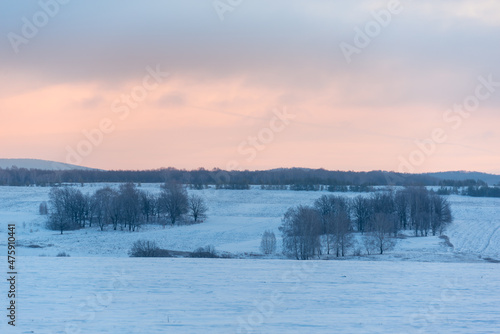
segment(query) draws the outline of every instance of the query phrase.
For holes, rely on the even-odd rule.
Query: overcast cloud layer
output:
[[[356,28],[363,29],[375,22],[374,13],[380,13],[398,1],[276,1],[248,0],[224,13],[222,22],[212,1],[69,1],[56,9],[34,36],[13,47],[12,36],[23,36],[26,20],[32,23],[47,4],[53,1],[36,2],[3,1],[0,7],[0,112],[2,116],[0,154],[8,158],[28,157],[80,163],[84,165],[103,168],[211,167],[253,169],[297,166],[357,170],[399,170],[403,161],[415,160],[423,154],[425,159],[405,170],[428,171],[465,169],[500,173],[499,124],[500,86],[458,123],[445,120],[447,110],[475,93],[481,78],[500,83],[500,4],[496,1],[400,1],[399,10],[370,42],[347,61],[340,46],[344,43],[355,46]],[[123,94],[128,94],[157,66],[170,75],[122,120],[112,105]],[[68,161],[68,152],[77,149],[86,138],[83,132],[97,128],[103,119],[110,119],[114,126],[80,161]],[[295,116],[284,129],[273,133],[272,141],[253,146],[247,138],[256,137],[269,127],[276,109],[286,109]],[[428,146],[429,152],[417,144],[430,139],[435,128],[444,130],[447,140]]]

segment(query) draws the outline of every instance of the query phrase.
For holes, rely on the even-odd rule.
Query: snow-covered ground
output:
[[[449,237],[456,252],[480,254],[484,257],[492,257],[500,259],[500,199],[496,198],[474,198],[458,196],[451,196],[453,215],[455,219],[453,224],[449,227],[446,233]]]
[[[395,262],[254,260],[220,259],[83,258],[23,257],[19,261],[18,333],[218,333],[472,333],[498,333],[500,318],[498,303],[500,295],[499,265],[491,263],[445,263]]]
[[[88,228],[77,231],[68,231],[61,235],[56,231],[50,231],[44,228],[46,217],[38,215],[38,205],[43,201],[47,201],[50,188],[36,187],[0,187],[0,233],[5,234],[7,222],[17,222],[18,243],[23,246],[19,248],[20,254],[54,256],[60,252],[66,252],[73,256],[102,256],[125,257],[133,242],[139,239],[155,240],[161,248],[183,251],[191,251],[201,246],[212,245],[218,250],[238,254],[259,252],[260,239],[263,232],[267,229],[273,230],[279,239],[279,226],[284,213],[289,207],[301,204],[311,204],[323,194],[331,194],[328,192],[307,192],[262,190],[255,186],[250,190],[221,190],[209,189],[188,191],[203,196],[209,205],[208,219],[202,224],[185,226],[165,227],[154,225],[147,225],[141,228],[139,232],[113,231],[109,228],[102,232],[95,228]],[[449,196],[455,221],[446,233],[455,248],[449,248],[439,237],[415,238],[408,232],[409,237],[401,241],[395,250],[386,255],[381,259],[432,261],[472,261],[487,257],[500,260],[500,199]],[[143,184],[140,188],[154,193],[160,191],[159,184]],[[104,185],[91,184],[79,188],[86,192],[92,192]],[[355,193],[344,193],[340,195],[352,197],[360,195]],[[380,260],[380,256],[373,256],[369,258]],[[278,239],[278,247],[282,243]],[[4,244],[0,239],[0,245]]]
[[[17,312],[17,326],[14,330],[2,319],[0,333],[498,333],[500,322],[498,303],[500,299],[500,266],[491,259],[500,259],[499,199],[450,196],[455,222],[446,233],[450,238],[453,248],[437,237],[412,237],[410,232],[393,250],[382,256],[350,256],[342,261],[294,261],[282,259],[253,259],[245,253],[258,252],[262,232],[267,229],[274,230],[277,236],[283,214],[290,206],[313,203],[323,192],[265,191],[255,187],[250,190],[222,190],[208,189],[195,192],[206,199],[210,210],[208,219],[202,224],[186,226],[167,227],[148,225],[135,232],[107,230],[103,232],[94,227],[62,234],[44,229],[45,217],[38,215],[38,204],[48,199],[49,188],[0,187],[0,252],[6,255],[7,223],[16,222],[18,249]],[[201,246],[214,245],[217,250],[235,253],[245,259],[129,258],[127,252],[134,241],[139,239],[155,240],[162,248],[189,251]],[[153,192],[159,192],[159,185],[143,184],[141,188]],[[86,192],[94,191],[104,185],[86,185],[82,190]],[[0,290],[8,291],[7,280],[1,279]],[[69,253],[71,257],[55,257],[61,251]],[[350,198],[358,194],[342,193]]]

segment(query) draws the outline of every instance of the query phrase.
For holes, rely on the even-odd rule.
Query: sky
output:
[[[168,0],[133,1],[129,0],[85,1],[57,0],[21,1],[8,0],[0,3],[0,158],[37,158],[105,169],[151,169],[163,167],[249,170],[291,167],[323,168],[331,170],[422,172],[464,170],[500,173],[500,1],[432,0],[338,1],[328,0]]]

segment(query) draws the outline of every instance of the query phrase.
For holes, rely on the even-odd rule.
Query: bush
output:
[[[159,248],[156,253],[155,257],[172,257],[172,253],[171,255],[170,251],[163,249]]]
[[[142,240],[137,240],[133,245],[129,252],[129,256],[132,257],[156,257],[160,255],[161,251],[161,249],[157,246],[156,242],[152,241]]]
[[[361,256],[362,254],[362,252],[360,248],[355,248],[354,252],[353,253],[354,256]]]
[[[261,242],[260,249],[262,253],[267,255],[272,254],[274,254],[276,250],[276,238],[274,232],[270,231],[271,230],[266,230],[262,236]]]
[[[60,252],[55,256],[60,257],[70,257],[70,255],[65,252]]]
[[[362,237],[364,247],[365,247],[366,254],[369,255],[375,254],[377,251],[376,241],[372,236],[368,234],[364,234]]]
[[[218,258],[218,256],[214,246],[210,245],[209,246],[201,247],[197,248],[190,256],[194,258]]]
[[[39,206],[39,214],[42,215],[47,215],[48,213],[48,207],[47,202],[43,201],[45,202],[42,202]]]

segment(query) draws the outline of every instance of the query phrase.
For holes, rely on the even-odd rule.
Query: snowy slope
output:
[[[113,231],[108,228],[103,233],[96,228],[88,228],[77,231],[69,231],[61,236],[58,232],[46,230],[44,224],[46,218],[38,215],[38,206],[40,202],[48,200],[49,188],[35,187],[0,187],[0,233],[5,233],[7,222],[17,222],[19,244],[24,245],[19,251],[26,255],[42,255],[53,256],[62,251],[69,253],[73,256],[103,256],[126,257],[131,245],[138,239],[155,240],[162,248],[183,251],[191,251],[201,246],[214,245],[217,250],[240,254],[253,252],[258,253],[262,233],[267,229],[273,230],[278,238],[278,253],[281,245],[280,235],[278,230],[284,213],[289,207],[301,204],[310,204],[323,194],[331,194],[327,192],[267,191],[256,188],[249,190],[222,190],[208,189],[199,191],[193,190],[189,191],[205,197],[209,207],[209,218],[202,224],[186,226],[165,227],[154,225],[143,226],[139,232]],[[401,241],[395,250],[382,257],[376,256],[369,259],[378,259],[432,261],[478,261],[478,256],[500,258],[500,238],[499,199],[477,198],[449,196],[456,222],[447,231],[454,249],[445,246],[442,239],[437,237],[417,238],[411,236]],[[159,184],[143,184],[141,189],[159,193]],[[90,184],[79,188],[86,192],[92,192],[103,185]],[[342,194],[352,197],[359,195],[352,193]],[[29,248],[32,244],[43,248]]]
[[[265,229],[274,230],[277,235],[282,216],[289,206],[301,204],[311,204],[320,194],[314,193],[283,191],[263,191],[259,189],[245,190],[222,190],[208,189],[200,191],[191,191],[205,198],[209,207],[209,218],[202,224],[187,226],[164,227],[155,225],[143,227],[139,232],[112,231],[108,228],[104,233],[93,228],[76,231],[68,231],[61,237],[57,231],[49,231],[44,228],[45,217],[38,215],[38,204],[43,201],[47,201],[50,188],[22,187],[0,187],[0,222],[17,221],[20,240],[25,246],[33,244],[44,246],[50,244],[55,245],[41,249],[21,249],[28,254],[39,254],[54,255],[61,251],[69,252],[73,256],[127,256],[127,252],[133,242],[139,239],[155,240],[162,247],[167,249],[192,251],[196,248],[212,244],[219,250],[233,252],[258,252],[261,235]],[[154,193],[160,191],[159,184],[143,184],[141,189]],[[87,185],[81,189],[85,192],[92,192],[103,185]],[[0,233],[5,226],[0,226]]]
[[[58,162],[44,160],[34,159],[0,159],[0,168],[5,169],[14,167],[21,168],[31,169],[52,170],[73,170],[75,169],[82,170],[93,169],[91,168]]]
[[[484,257],[493,257],[500,260],[500,198],[476,198],[456,196],[450,196],[450,200],[455,220],[446,233],[449,237],[456,251],[466,253],[474,253],[482,255]]]

